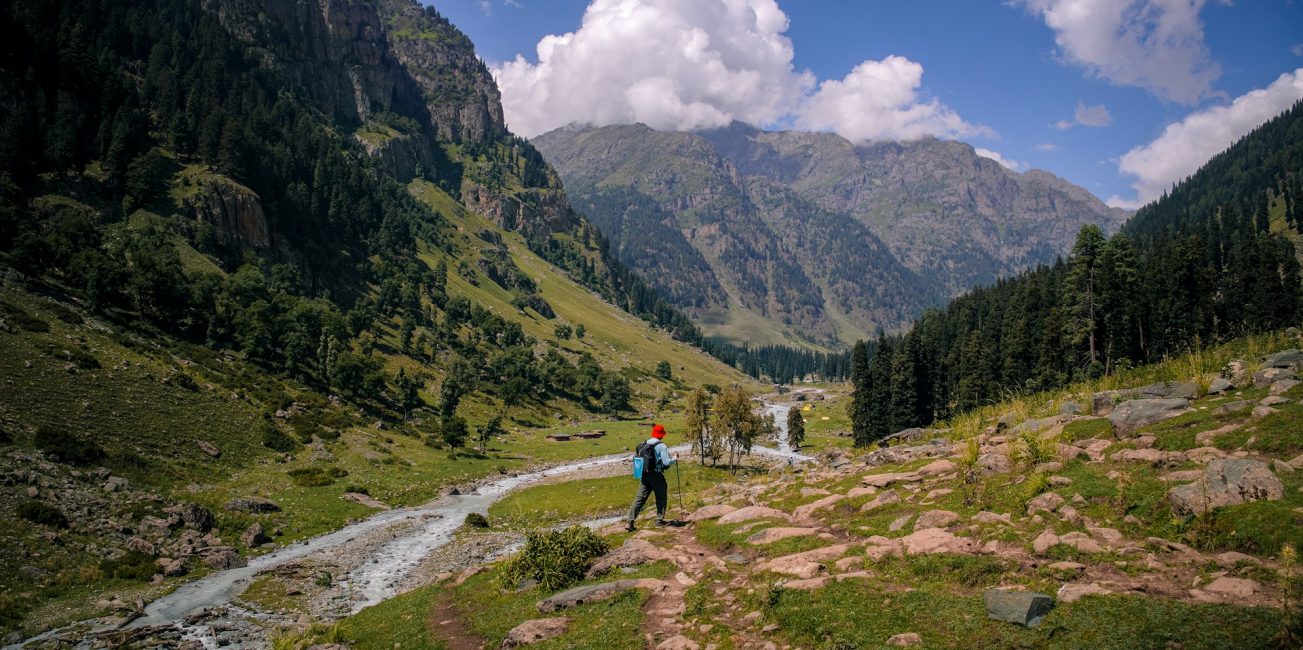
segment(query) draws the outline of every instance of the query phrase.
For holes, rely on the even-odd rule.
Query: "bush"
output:
[[[347,476],[347,471],[337,468],[324,469],[317,467],[293,469],[287,472],[295,485],[302,487],[316,487],[332,485],[336,478]]]
[[[594,560],[607,552],[608,548],[607,542],[585,527],[573,526],[560,531],[536,531],[527,533],[527,541],[523,550],[505,565],[501,578],[504,586],[514,588],[522,579],[537,579],[541,588],[547,591],[556,591],[567,587],[581,580]]]
[[[150,581],[156,571],[154,559],[149,555],[136,551],[129,551],[118,559],[101,561],[100,569],[106,577],[125,580]]]
[[[371,496],[368,488],[362,485],[350,484],[343,490],[347,493],[353,493]]]
[[[298,444],[295,440],[287,435],[272,423],[268,422],[263,425],[262,436],[262,441],[264,446],[275,451],[282,452],[290,452],[296,449]]]
[[[99,461],[105,458],[105,451],[91,440],[82,441],[65,431],[42,426],[37,429],[34,440],[36,447],[50,455],[56,456],[61,462],[77,465],[88,465]]]
[[[32,500],[20,504],[17,509],[18,516],[32,523],[63,529],[67,529],[69,525],[67,518],[60,510],[44,502]]]
[[[464,520],[464,524],[471,527],[480,528],[489,528],[489,522],[483,514],[475,512],[472,512],[467,514]]]

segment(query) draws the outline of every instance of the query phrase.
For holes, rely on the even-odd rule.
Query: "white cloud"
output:
[[[1267,88],[1253,90],[1237,98],[1228,105],[1217,106],[1190,114],[1179,122],[1169,125],[1159,137],[1147,144],[1131,149],[1118,160],[1118,168],[1121,173],[1135,177],[1136,198],[1130,199],[1115,196],[1109,199],[1108,204],[1134,208],[1158,197],[1175,183],[1189,176],[1212,157],[1264,122],[1289,108],[1303,97],[1303,68],[1282,75]]]
[[[1030,166],[1024,162],[1007,159],[997,152],[983,148],[975,148],[975,153],[979,156],[990,159],[1013,171],[1021,171],[1026,169]]]
[[[1035,145],[1035,149],[1039,151],[1046,152],[1054,152],[1059,150],[1058,144],[1046,142],[1048,143],[1042,143]]]
[[[1221,75],[1220,67],[1211,60],[1199,15],[1206,0],[1015,0],[1043,19],[1053,31],[1061,55],[1066,61],[1084,68],[1092,75],[1121,86],[1139,87],[1163,99],[1193,105],[1206,97],[1216,96],[1211,84]]]
[[[1054,127],[1063,130],[1079,125],[1091,127],[1104,127],[1112,123],[1112,117],[1105,105],[1089,106],[1078,100],[1075,108],[1073,120],[1060,120],[1054,123]]]
[[[1297,56],[1303,57],[1303,43],[1293,45],[1290,49],[1291,53]]]
[[[967,124],[956,113],[935,100],[921,97],[922,66],[899,56],[863,62],[843,79],[818,82],[812,73],[793,67],[794,49],[787,35],[788,18],[773,0],[591,0],[577,31],[544,37],[538,44],[536,63],[521,56],[494,69],[509,126],[518,133],[529,137],[571,122],[601,125],[641,122],[662,130],[688,130],[715,127],[737,120],[759,125],[797,123],[806,128],[833,130],[851,139],[916,138],[925,135],[954,136],[991,133],[985,128]]]
[[[842,80],[825,80],[800,108],[795,122],[802,128],[834,131],[852,141],[883,139],[915,139],[928,135],[958,137],[978,135],[993,136],[993,132],[984,127],[968,124],[956,113],[933,99],[919,98],[923,66],[900,56],[890,56],[880,61],[863,61]]]

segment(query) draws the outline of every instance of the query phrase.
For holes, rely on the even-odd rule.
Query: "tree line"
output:
[[[1303,199],[1303,105],[1297,105],[1254,131],[1164,196],[1138,211],[1119,233],[1107,238],[1096,225],[1083,226],[1069,257],[955,298],[946,308],[927,311],[907,333],[855,344],[849,357],[853,394],[849,409],[855,443],[861,447],[904,428],[922,426],[1004,398],[1007,394],[1047,390],[1248,333],[1274,330],[1298,324],[1303,312],[1299,251],[1298,201]]]

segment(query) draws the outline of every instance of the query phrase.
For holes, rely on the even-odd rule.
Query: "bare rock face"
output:
[[[535,643],[561,635],[567,630],[570,620],[566,617],[557,617],[528,620],[511,629],[503,641],[500,647],[504,649],[514,648]]]
[[[1284,486],[1264,463],[1250,459],[1230,458],[1214,460],[1208,463],[1201,478],[1196,482],[1174,488],[1169,493],[1169,499],[1173,512],[1179,515],[1201,514],[1214,508],[1260,500],[1280,500],[1284,493]]]
[[[1124,438],[1140,427],[1184,414],[1190,410],[1190,401],[1184,398],[1167,398],[1163,399],[1139,399],[1129,400],[1118,405],[1108,417],[1118,438]]]
[[[196,180],[197,189],[183,200],[183,204],[198,220],[213,226],[227,244],[248,246],[258,249],[268,249],[272,244],[270,230],[259,196],[251,190],[231,180],[215,176]]]

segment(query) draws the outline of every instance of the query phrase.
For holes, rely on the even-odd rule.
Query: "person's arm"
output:
[[[657,451],[658,461],[663,469],[668,468],[676,462],[676,461],[671,454],[667,445],[662,443],[657,446]]]

